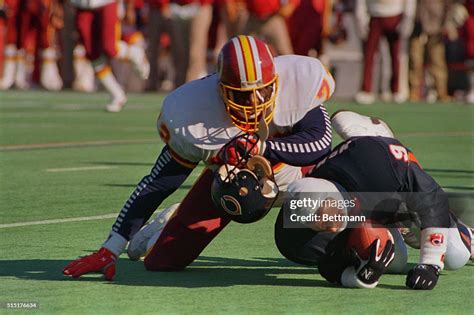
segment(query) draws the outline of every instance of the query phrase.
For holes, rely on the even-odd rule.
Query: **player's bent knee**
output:
[[[158,262],[155,260],[151,258],[146,257],[144,260],[144,265],[146,270],[149,271],[156,271],[173,272],[180,271],[184,270],[186,266],[181,266],[175,265],[168,263]]]
[[[395,252],[394,259],[387,269],[386,273],[397,274],[405,274],[407,270],[408,254],[407,248],[404,241],[402,236],[399,231],[395,228],[391,228],[390,231],[392,235],[394,240]]]
[[[341,110],[334,113],[331,117],[331,122],[334,129],[344,140],[346,140],[352,137],[361,136],[380,136],[394,138],[394,135],[387,123],[380,119],[362,115],[351,111]]]
[[[464,232],[464,230],[456,228],[449,228],[449,234],[447,248],[444,263],[446,269],[450,270],[454,270],[459,269],[465,265],[469,260],[471,256],[470,246],[470,242],[472,238],[472,235],[467,227]],[[465,241],[462,239],[465,238]]]

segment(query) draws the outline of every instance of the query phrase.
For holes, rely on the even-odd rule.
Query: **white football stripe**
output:
[[[79,167],[61,168],[57,168],[47,169],[44,171],[51,172],[64,172],[81,171],[98,170],[102,170],[118,168],[115,166],[86,166],[84,167]]]
[[[242,49],[238,38],[233,38],[232,40],[234,44],[235,50],[235,51],[237,58],[240,75],[241,82],[247,82],[246,72],[245,67],[244,58],[242,53]]]
[[[247,37],[249,40],[253,56],[253,60],[254,68],[256,71],[256,81],[260,81],[263,82],[262,77],[262,70],[259,64],[260,59],[259,54],[255,40],[253,37]]]
[[[73,222],[86,221],[105,219],[115,218],[117,215],[117,213],[111,213],[109,214],[101,215],[70,218],[60,219],[56,219],[36,221],[24,222],[4,224],[0,224],[0,228],[10,228],[26,226],[41,225],[53,224]]]

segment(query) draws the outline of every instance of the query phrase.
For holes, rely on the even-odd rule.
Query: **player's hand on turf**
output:
[[[364,284],[370,287],[375,286],[378,282],[379,279],[383,274],[394,258],[394,253],[395,249],[394,245],[392,241],[387,241],[384,249],[382,253],[378,254],[380,246],[380,240],[378,239],[371,244],[369,257],[366,261],[360,258],[356,251],[352,250],[352,255],[355,267],[357,271],[357,278]]]
[[[412,269],[408,272],[406,280],[406,286],[413,289],[418,290],[432,290],[436,286],[438,279],[440,271],[439,267],[435,265],[423,264],[418,264]]]
[[[221,149],[213,159],[212,163],[221,165],[224,164],[228,164],[233,165],[239,167],[243,167],[245,164],[244,158],[248,158],[252,156],[258,155],[259,152],[258,137],[252,134],[248,135],[234,138]]]
[[[69,264],[63,269],[63,273],[68,276],[72,276],[73,278],[77,278],[84,274],[92,272],[100,272],[104,274],[106,280],[111,281],[115,274],[115,266],[117,257],[111,251],[106,248],[102,247],[100,250],[94,253],[87,256],[81,257],[77,259]]]

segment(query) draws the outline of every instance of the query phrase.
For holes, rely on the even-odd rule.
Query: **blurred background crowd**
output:
[[[230,37],[240,34],[252,34],[270,43],[275,55],[296,54],[319,58],[332,71],[337,83],[335,97],[353,98],[360,104],[370,104],[377,100],[398,102],[413,101],[453,101],[474,103],[474,0],[213,0],[0,0],[0,90],[40,88],[51,90],[71,89],[88,93],[104,87],[110,94],[111,100],[106,109],[112,112],[120,111],[126,101],[125,91],[169,91],[187,82],[214,72],[218,51]]]

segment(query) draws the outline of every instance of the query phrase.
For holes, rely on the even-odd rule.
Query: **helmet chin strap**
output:
[[[269,127],[265,120],[265,118],[266,110],[264,110],[258,126],[258,130],[256,134],[258,135],[259,139],[258,145],[259,149],[259,154],[263,154],[264,149],[265,147],[264,145],[269,136]]]

